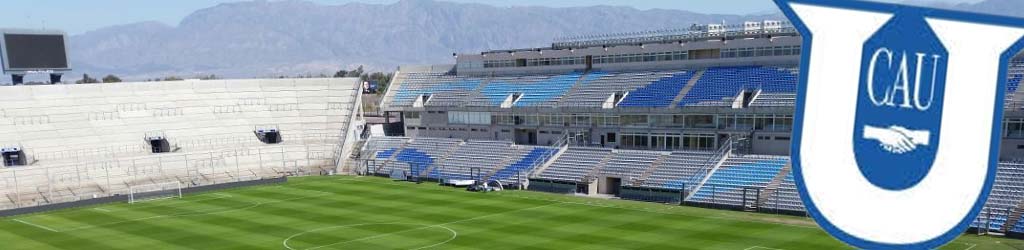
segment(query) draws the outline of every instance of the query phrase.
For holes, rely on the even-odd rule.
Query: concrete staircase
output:
[[[490,103],[474,103],[474,100],[478,100],[483,97],[482,90],[489,85],[492,80],[489,76],[481,79],[481,84],[471,91],[464,97],[460,106],[490,106]]]
[[[568,98],[568,97],[577,92],[578,92],[580,88],[582,88],[583,83],[590,73],[589,71],[582,73],[581,75],[570,89],[562,96],[559,99],[556,103],[555,107],[561,107],[561,106]]]
[[[1024,215],[1024,200],[1012,209],[1008,216],[1007,220],[1003,226],[1002,230],[1004,233],[1010,231],[1016,223],[1017,224],[1020,220],[1023,213]]]
[[[761,192],[758,198],[757,203],[759,207],[762,206],[768,202],[770,198],[774,196],[778,189],[784,181],[786,177],[792,170],[792,163],[787,163],[781,170],[773,179]]]
[[[687,195],[686,200],[688,200],[702,188],[703,186],[714,174],[729,158],[731,151],[724,154],[706,174],[695,188],[693,188],[691,192]]]
[[[379,165],[373,172],[376,173],[380,173],[381,170],[387,166],[392,162],[397,159],[397,157],[406,147],[412,143],[411,141],[406,141],[404,144],[395,150],[395,151],[388,159],[384,161],[384,163]]]
[[[517,148],[513,154],[505,158],[500,162],[496,166],[493,170],[488,172],[484,177],[483,180],[488,180],[490,179],[505,167],[510,165],[517,159],[517,156],[520,156],[526,152],[526,148]]]
[[[439,166],[440,166],[451,157],[451,155],[455,152],[462,146],[466,144],[463,140],[460,144],[450,148],[445,154],[432,164],[426,168],[423,172],[420,173],[420,177],[429,177],[429,173],[430,173]]]
[[[585,179],[582,181],[588,182],[598,174],[615,155],[614,151],[604,157],[598,165],[585,175],[584,176]]]
[[[669,107],[671,109],[676,108],[686,95],[696,84],[704,74],[705,74],[706,70],[698,70],[694,75],[681,90],[673,100]]]
[[[562,154],[568,150],[569,146],[567,145],[563,145],[555,154],[551,155],[551,157],[546,160],[546,162],[536,169],[534,169],[532,173],[530,175],[531,178],[535,177],[541,174],[542,173],[554,163],[557,159],[561,157]]]
[[[631,184],[635,186],[639,184],[642,184],[666,161],[671,154],[661,154],[658,159],[651,164],[651,166],[646,169],[639,177],[639,178],[632,183]]]
[[[358,166],[363,156],[364,150],[365,145],[367,144],[367,140],[359,140],[355,142],[352,148],[353,149],[349,156],[342,160],[342,166],[338,170],[338,174],[355,174],[358,170],[356,166]]]

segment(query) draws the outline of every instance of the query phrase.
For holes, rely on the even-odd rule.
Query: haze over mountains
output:
[[[71,37],[71,55],[76,74],[85,73],[96,75],[112,73],[134,80],[175,75],[186,77],[212,73],[224,77],[263,77],[330,74],[339,69],[364,65],[373,70],[393,70],[397,65],[451,63],[453,52],[473,53],[486,50],[546,46],[556,37],[581,34],[594,34],[687,27],[696,23],[738,23],[749,20],[782,19],[778,14],[752,15],[710,15],[677,10],[639,10],[631,8],[602,6],[567,8],[523,7],[495,7],[486,5],[443,2],[428,0],[405,0],[389,5],[353,3],[341,5],[323,5],[295,0],[291,1],[258,1],[223,4],[194,12],[175,27],[151,21],[104,28]],[[1024,0],[989,0],[975,4],[963,4],[955,8],[1022,16]]]

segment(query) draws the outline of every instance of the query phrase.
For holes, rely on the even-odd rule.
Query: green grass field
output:
[[[804,218],[705,209],[638,202],[584,198],[524,191],[476,193],[424,183],[420,185],[373,177],[309,177],[291,179],[287,184],[236,189],[188,195],[181,199],[169,199],[133,204],[121,203],[0,219],[0,249],[530,249],[702,249],[759,250],[836,249],[847,248]],[[1024,249],[1024,242],[994,237],[964,236],[943,249]]]

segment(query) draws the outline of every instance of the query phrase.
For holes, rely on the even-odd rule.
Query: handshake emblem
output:
[[[883,128],[870,126],[865,126],[863,138],[866,139],[879,141],[882,148],[887,151],[894,154],[904,154],[916,150],[918,146],[928,146],[929,142],[930,132],[926,130],[916,131],[908,129],[904,127],[894,125],[887,128]]]

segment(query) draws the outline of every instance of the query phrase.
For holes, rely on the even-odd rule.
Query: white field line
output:
[[[103,212],[112,212],[111,210],[105,209],[103,208],[97,207],[92,209],[95,210]]]
[[[593,202],[579,202],[565,201],[554,199],[539,198],[514,195],[503,195],[501,196],[529,200],[533,200],[557,202],[564,204],[569,204],[594,207],[608,208],[632,211],[651,213],[663,215],[688,216],[696,217],[745,222],[753,222],[770,224],[793,227],[813,229],[820,229],[820,227],[815,226],[799,225],[784,223],[759,220],[754,221],[738,218],[719,216],[697,216],[685,214],[666,212],[665,211],[675,209],[675,206],[667,206],[663,209],[639,208],[626,207],[613,205],[601,204]],[[345,179],[339,179],[339,181],[349,181],[369,183],[374,183],[384,185],[388,185],[408,187],[404,185],[392,183],[384,183],[369,181]],[[434,189],[416,186],[411,188],[438,190],[444,190],[442,189]]]
[[[755,250],[759,249],[764,250],[782,250],[784,249],[772,248],[760,246],[754,246],[750,247],[743,250]]]
[[[12,220],[23,224],[24,224],[42,229],[53,232],[60,232],[58,231],[48,227],[36,224],[18,219],[14,219]]]
[[[361,226],[374,225],[403,225],[426,226],[423,228],[435,227],[439,227],[446,230],[450,232],[452,236],[444,241],[433,244],[426,246],[417,248],[411,250],[416,250],[434,247],[445,244],[457,238],[458,232],[448,227],[442,226],[434,226],[422,224],[409,223],[395,222],[389,222],[385,223],[366,223],[354,224],[335,226],[326,227],[314,229],[299,233],[293,235],[285,239],[282,243],[285,248],[291,250],[297,250],[289,245],[289,241],[299,236],[311,233],[330,229],[343,228],[352,228]]]
[[[977,245],[978,244],[968,243],[964,243],[965,245],[969,245],[969,247],[964,250],[970,250],[976,247]]]
[[[304,249],[305,250],[314,250],[326,247],[341,245],[348,243],[374,239],[397,234],[429,228],[436,227],[447,228],[444,226],[448,225],[485,218],[511,213],[542,208],[560,204],[562,203],[552,203],[548,204],[525,208],[489,214],[445,223],[437,224],[416,228],[381,234],[340,242]],[[454,239],[454,237],[447,241],[437,244],[419,248],[416,249],[422,249],[440,245]],[[456,232],[455,236],[457,236]]]

